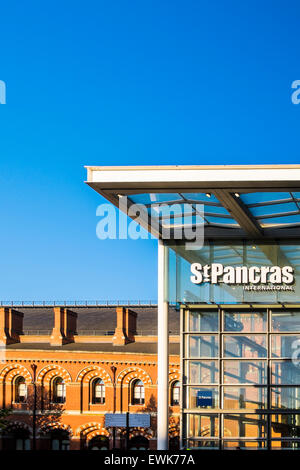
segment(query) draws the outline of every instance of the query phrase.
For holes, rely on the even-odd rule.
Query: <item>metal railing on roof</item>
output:
[[[91,329],[86,328],[86,329],[77,329],[77,335],[88,336],[114,336],[114,330],[103,330]],[[30,335],[47,336],[51,335],[53,329],[24,329],[22,334],[26,336]],[[134,336],[157,336],[157,329],[148,329],[144,330],[138,330]],[[179,332],[171,330],[169,332],[170,335],[179,335]]]
[[[40,301],[12,301],[0,300],[0,306],[19,307],[52,307],[57,306],[80,307],[94,307],[135,306],[135,307],[142,306],[150,306],[157,307],[157,300],[62,300]]]

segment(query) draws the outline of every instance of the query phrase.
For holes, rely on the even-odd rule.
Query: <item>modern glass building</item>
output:
[[[159,345],[158,410],[158,448],[165,449],[167,444],[168,410],[167,378],[168,374],[168,303],[175,303],[180,310],[181,334],[181,440],[183,448],[216,449],[300,449],[300,210],[300,165],[263,166],[130,167],[122,168],[88,167],[88,184],[133,218],[137,217],[136,204],[140,204],[137,222],[159,239],[158,262]]]

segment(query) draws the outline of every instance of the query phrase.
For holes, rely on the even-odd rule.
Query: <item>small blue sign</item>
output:
[[[212,407],[213,405],[213,393],[211,390],[207,390],[203,391],[204,390],[198,390],[197,393],[196,407]]]

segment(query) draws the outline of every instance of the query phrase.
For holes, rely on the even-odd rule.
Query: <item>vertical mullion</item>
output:
[[[186,400],[185,397],[187,388],[184,385],[185,370],[184,368],[186,363],[185,358],[186,345],[185,344],[186,339],[184,334],[186,321],[186,316],[188,313],[185,308],[181,308],[180,311],[180,369],[181,373],[180,388],[180,448],[183,448],[183,438],[186,444],[186,436],[185,415],[183,411],[185,407]],[[189,358],[189,352],[188,355]]]
[[[224,317],[224,313],[223,309],[219,308],[219,357],[218,361],[219,369],[219,405],[220,409],[223,410],[223,387],[222,385],[224,381],[223,378],[223,333]],[[223,415],[222,411],[219,415],[219,450],[223,449]]]
[[[267,418],[267,449],[270,450],[271,448],[271,414],[269,413],[271,410],[271,333],[270,335],[271,329],[271,315],[272,311],[269,307],[267,310],[267,411],[268,409]]]

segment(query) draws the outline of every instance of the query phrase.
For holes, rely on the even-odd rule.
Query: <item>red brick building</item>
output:
[[[9,407],[12,411],[8,418],[9,423],[2,434],[1,445],[3,449],[55,449],[67,450],[84,449],[111,449],[113,445],[113,428],[105,428],[105,413],[151,413],[151,424],[150,428],[130,428],[130,448],[156,448],[157,360],[157,310],[155,306],[144,306],[118,307],[106,306],[6,307],[0,307],[0,391],[1,409]],[[170,395],[170,446],[177,446],[179,432],[179,311],[170,308],[170,369],[169,373]],[[115,429],[115,447],[126,448],[124,428]]]

